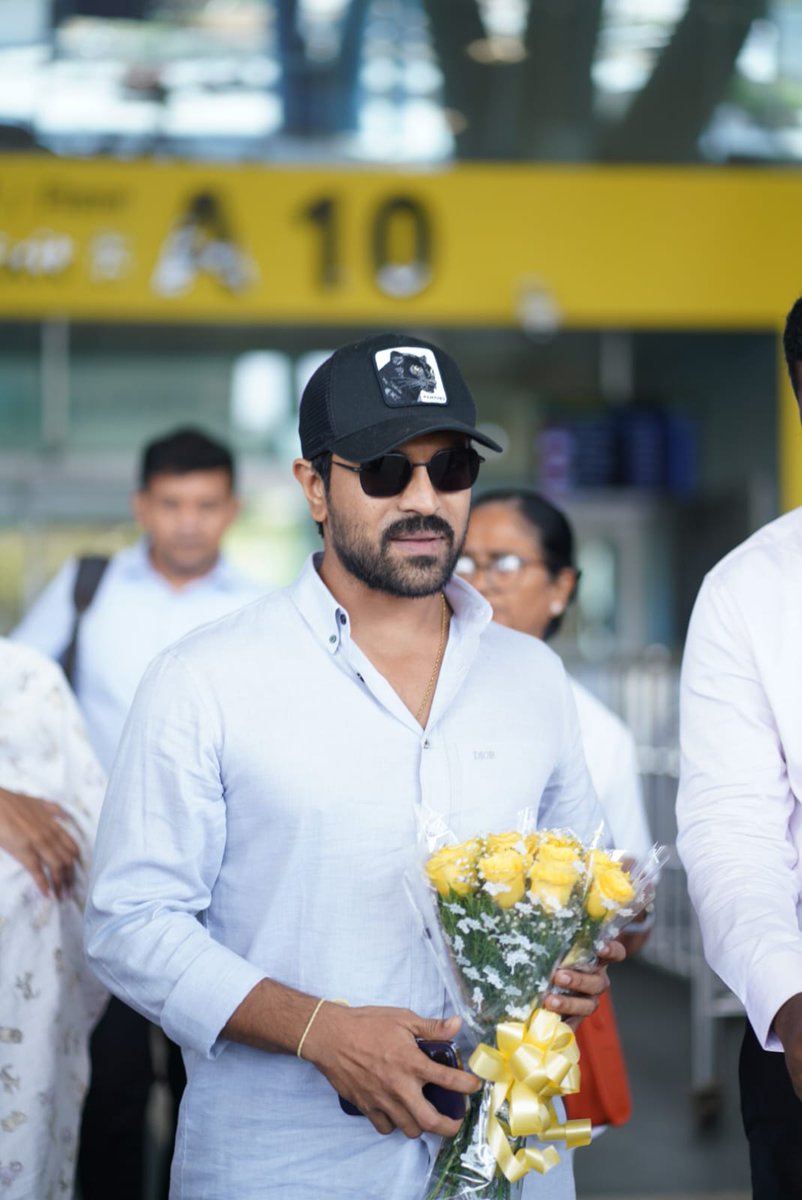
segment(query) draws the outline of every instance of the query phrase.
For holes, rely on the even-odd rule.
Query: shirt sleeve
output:
[[[64,757],[64,790],[61,802],[77,826],[88,849],[87,858],[89,862],[94,843],[106,785],[105,775],[90,744],[84,720],[69,684],[58,666],[48,663],[53,675],[53,703],[61,726],[59,738]]]
[[[541,800],[538,821],[539,827],[568,829],[587,844],[598,838],[605,844],[609,841],[602,812],[587,768],[575,702],[564,669],[558,664],[559,677],[558,698],[561,708],[561,734],[559,751],[555,766]]]
[[[77,560],[69,560],[40,594],[23,619],[9,635],[10,639],[31,646],[50,658],[57,660],[66,648],[71,636],[74,619],[74,609],[73,594],[77,570]]]
[[[612,750],[614,765],[605,794],[599,797],[606,817],[613,845],[625,851],[637,860],[646,858],[653,844],[646,813],[634,739],[628,729],[621,727]]]
[[[206,926],[212,890],[222,862],[226,839],[226,810],[219,758],[222,737],[219,718],[210,712],[183,661],[169,651],[155,660],[141,683],[127,721],[102,810],[86,917],[86,950],[95,969],[106,985],[127,1003],[161,1025],[172,1039],[213,1058],[225,1047],[218,1035],[234,1011],[265,973],[212,938]]]
[[[789,823],[795,802],[789,783],[777,725],[755,661],[749,632],[734,599],[720,582],[708,579],[700,592],[691,621],[683,661],[680,700],[681,773],[677,807],[679,853],[688,874],[689,890],[699,917],[706,956],[712,967],[743,1002],[757,1037],[766,1049],[782,1048],[770,1026],[778,1010],[789,997],[802,991],[802,941],[797,916],[797,855],[789,835]]]

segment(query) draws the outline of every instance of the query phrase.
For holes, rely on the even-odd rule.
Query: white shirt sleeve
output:
[[[58,659],[67,646],[71,636],[74,619],[74,609],[73,594],[77,571],[77,560],[69,560],[41,593],[22,620],[9,635],[10,639],[33,647],[51,659]]]
[[[575,680],[571,680],[571,689],[576,704],[585,756],[592,781],[608,826],[612,845],[639,860],[645,859],[653,844],[644,803],[635,742],[630,731],[619,717]]]
[[[681,776],[677,807],[679,852],[688,874],[690,893],[699,916],[706,955],[713,968],[743,1002],[758,1039],[768,1049],[781,1049],[770,1027],[779,1008],[791,996],[802,991],[802,941],[797,916],[799,882],[796,876],[797,853],[788,832],[794,804],[776,721],[754,659],[750,634],[736,603],[720,580],[706,580],[697,599],[686,643],[681,680]]]
[[[543,828],[559,828],[571,830],[583,841],[589,842],[599,835],[603,844],[609,841],[602,810],[600,806],[587,768],[575,702],[566,675],[562,670],[560,694],[554,698],[562,707],[562,737],[558,760],[541,800],[538,825]]]
[[[615,744],[615,765],[606,797],[600,797],[610,830],[614,846],[625,850],[637,860],[646,858],[653,844],[645,809],[635,743],[631,733],[624,729]]]
[[[155,660],[141,683],[124,730],[101,816],[86,918],[86,951],[101,980],[127,1003],[161,1025],[173,1040],[213,1058],[225,1047],[217,1036],[235,1010],[265,973],[212,938],[206,927],[206,915],[226,844],[226,807],[219,763],[221,735],[219,721],[205,705],[186,665],[170,651]]]

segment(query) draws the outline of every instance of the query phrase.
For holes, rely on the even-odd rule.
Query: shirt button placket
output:
[[[420,797],[422,803],[441,814],[447,819],[450,813],[451,793],[449,774],[448,756],[442,737],[427,735],[420,740],[421,751],[419,767]]]

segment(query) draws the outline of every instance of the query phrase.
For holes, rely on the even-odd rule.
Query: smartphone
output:
[[[423,1088],[423,1095],[441,1114],[451,1119],[460,1120],[464,1117],[466,1109],[466,1099],[463,1094],[429,1082]],[[447,1041],[416,1039],[419,1048],[434,1061],[451,1068],[462,1069],[461,1057],[455,1045]],[[360,1116],[365,1115],[350,1102],[339,1096],[340,1107],[347,1115]]]

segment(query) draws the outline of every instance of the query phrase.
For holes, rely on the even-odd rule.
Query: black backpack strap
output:
[[[73,600],[74,614],[72,630],[70,639],[60,658],[61,665],[70,684],[74,685],[79,630],[82,616],[92,603],[109,562],[108,556],[89,555],[79,558],[73,592]]]

